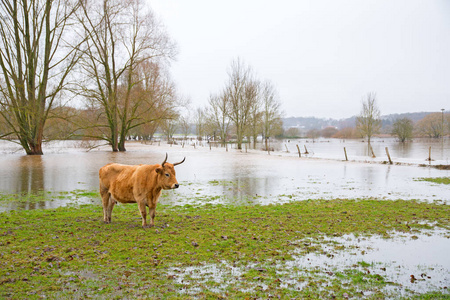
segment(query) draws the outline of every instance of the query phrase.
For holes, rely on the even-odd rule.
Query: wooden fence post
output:
[[[346,147],[344,147],[345,159],[347,161],[348,161],[347,152],[346,151]]]
[[[288,154],[289,152],[287,145],[285,143],[285,147]]]
[[[372,154],[372,158],[376,158],[376,156],[371,145],[369,144],[370,149]]]
[[[301,152],[299,148],[298,144],[296,145],[298,152],[300,159],[301,157]]]
[[[388,149],[388,147],[385,147],[386,153],[389,160],[389,163],[392,164],[393,164],[393,163],[390,156]]]
[[[307,149],[306,145],[304,145],[305,150],[305,154],[309,154],[308,150]]]

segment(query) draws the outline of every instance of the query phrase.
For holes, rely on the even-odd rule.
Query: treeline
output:
[[[270,81],[260,81],[251,67],[237,59],[231,63],[228,80],[221,91],[211,95],[206,107],[197,109],[192,113],[185,113],[191,110],[186,102],[183,115],[164,105],[165,101],[161,101],[158,105],[153,105],[154,109],[142,114],[147,116],[139,126],[135,126],[129,130],[125,139],[152,140],[156,133],[163,134],[168,141],[172,142],[175,134],[185,139],[193,135],[198,139],[218,142],[224,145],[231,141],[237,144],[238,149],[242,148],[242,142],[252,142],[254,147],[259,137],[263,138],[267,150],[269,137],[283,136],[283,130],[278,93]],[[51,110],[49,119],[46,124],[44,137],[49,140],[54,139],[81,138],[86,139],[100,139],[97,137],[108,134],[100,124],[107,124],[107,117],[102,110],[93,106],[88,108],[78,109],[70,107],[57,107]],[[133,96],[132,100],[144,98],[148,93],[140,83]],[[148,100],[144,103],[139,101],[138,109],[142,109],[143,104],[148,104]]]
[[[409,114],[393,115],[381,118],[381,126],[377,134],[384,136],[388,135],[396,137],[403,142],[416,137],[439,138],[450,134],[450,113],[420,113],[412,115],[414,117],[405,117]],[[354,117],[343,121],[331,120],[322,120],[322,125],[320,119],[312,118],[308,118],[308,122],[312,119],[318,128],[311,128],[307,130],[303,130],[297,127],[291,127],[285,130],[285,136],[294,137],[305,137],[314,139],[319,137],[348,139],[355,138],[365,138],[358,129]],[[286,123],[291,124],[295,124],[293,118]],[[337,126],[344,124],[343,129]],[[415,118],[416,115],[420,115],[421,118]],[[331,124],[336,125],[328,125],[324,126],[323,124]]]
[[[259,134],[266,139],[279,133],[282,127],[280,117],[278,97],[274,86],[268,81],[260,81],[250,67],[239,60],[233,62],[229,72],[229,80],[222,91],[218,91],[210,97],[208,106],[190,114],[185,100],[177,94],[175,86],[169,75],[168,66],[177,54],[177,48],[161,23],[153,14],[147,2],[136,0],[125,1],[117,0],[93,1],[63,0],[26,0],[20,1],[6,0],[0,2],[0,105],[0,138],[19,143],[27,154],[42,154],[42,144],[43,140],[75,138],[102,140],[111,146],[112,151],[126,151],[125,142],[132,136],[150,140],[158,129],[170,139],[177,130],[187,135],[193,122],[199,137],[207,136],[225,143],[234,136],[240,149],[244,138],[256,140]]]
[[[222,90],[210,95],[208,105],[204,108],[198,108],[194,116],[197,137],[208,136],[225,144],[231,137],[236,141],[238,149],[242,149],[242,144],[244,140],[252,142],[255,147],[257,140],[260,135],[265,142],[265,148],[268,149],[268,138],[283,134],[279,97],[275,87],[269,80],[261,81],[251,67],[247,65],[240,59],[237,59],[232,62],[228,72],[228,79]]]

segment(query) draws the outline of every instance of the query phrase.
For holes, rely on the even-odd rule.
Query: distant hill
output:
[[[416,122],[424,118],[424,117],[433,112],[415,112],[417,113],[412,113],[394,114],[386,115],[381,117],[383,124],[390,125],[392,125],[395,121],[395,120],[403,118],[408,118],[412,120],[414,122]]]
[[[355,127],[356,116],[352,116],[352,117],[344,119],[336,120],[338,119],[330,119],[311,117],[295,117],[283,118],[283,127],[286,128],[296,127],[303,131],[307,131],[313,129],[317,129],[319,130],[331,126],[341,129],[347,127]],[[414,123],[422,119],[432,112],[417,112],[415,113],[411,113],[393,114],[385,115],[381,116],[383,127],[390,126],[399,118],[410,118]]]

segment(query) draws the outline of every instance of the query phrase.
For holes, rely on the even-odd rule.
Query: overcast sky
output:
[[[180,94],[190,98],[194,107],[206,106],[210,94],[220,92],[228,77],[227,72],[233,59],[239,58],[252,67],[259,79],[271,81],[277,88],[285,117],[296,116],[312,116],[328,118],[344,118],[359,114],[363,97],[369,92],[376,92],[378,104],[382,114],[410,112],[450,110],[450,0],[276,0],[228,0],[224,1],[202,0],[148,0],[155,14],[162,20],[169,34],[178,43],[179,53],[176,61],[172,63],[171,72]]]

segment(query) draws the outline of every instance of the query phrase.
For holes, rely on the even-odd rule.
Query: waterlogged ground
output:
[[[307,298],[430,298],[448,298],[449,268],[448,254],[450,225],[448,205],[413,201],[359,200],[313,200],[274,205],[244,205],[159,206],[155,229],[141,229],[136,207],[121,205],[114,209],[112,225],[101,223],[101,207],[94,205],[53,209],[3,212],[0,216],[0,298],[10,299],[37,298],[107,299],[166,298]]]
[[[63,148],[56,145],[43,156],[29,157],[15,153],[3,154],[0,161],[0,298],[163,298],[181,297],[232,298],[240,297],[385,298],[449,298],[450,268],[449,171],[414,164],[388,165],[376,160],[344,162],[333,158],[299,157],[291,152],[266,153],[259,151],[226,151],[222,148],[144,145],[137,143],[129,145],[127,153],[110,153],[107,148],[86,152],[81,148]],[[110,162],[133,164],[162,162],[167,151],[170,163],[186,157],[186,162],[176,168],[181,187],[175,191],[164,191],[160,201],[155,228],[147,230],[140,228],[139,214],[136,205],[119,205],[114,209],[112,225],[105,225],[101,223],[102,211],[98,194],[98,168]]]

